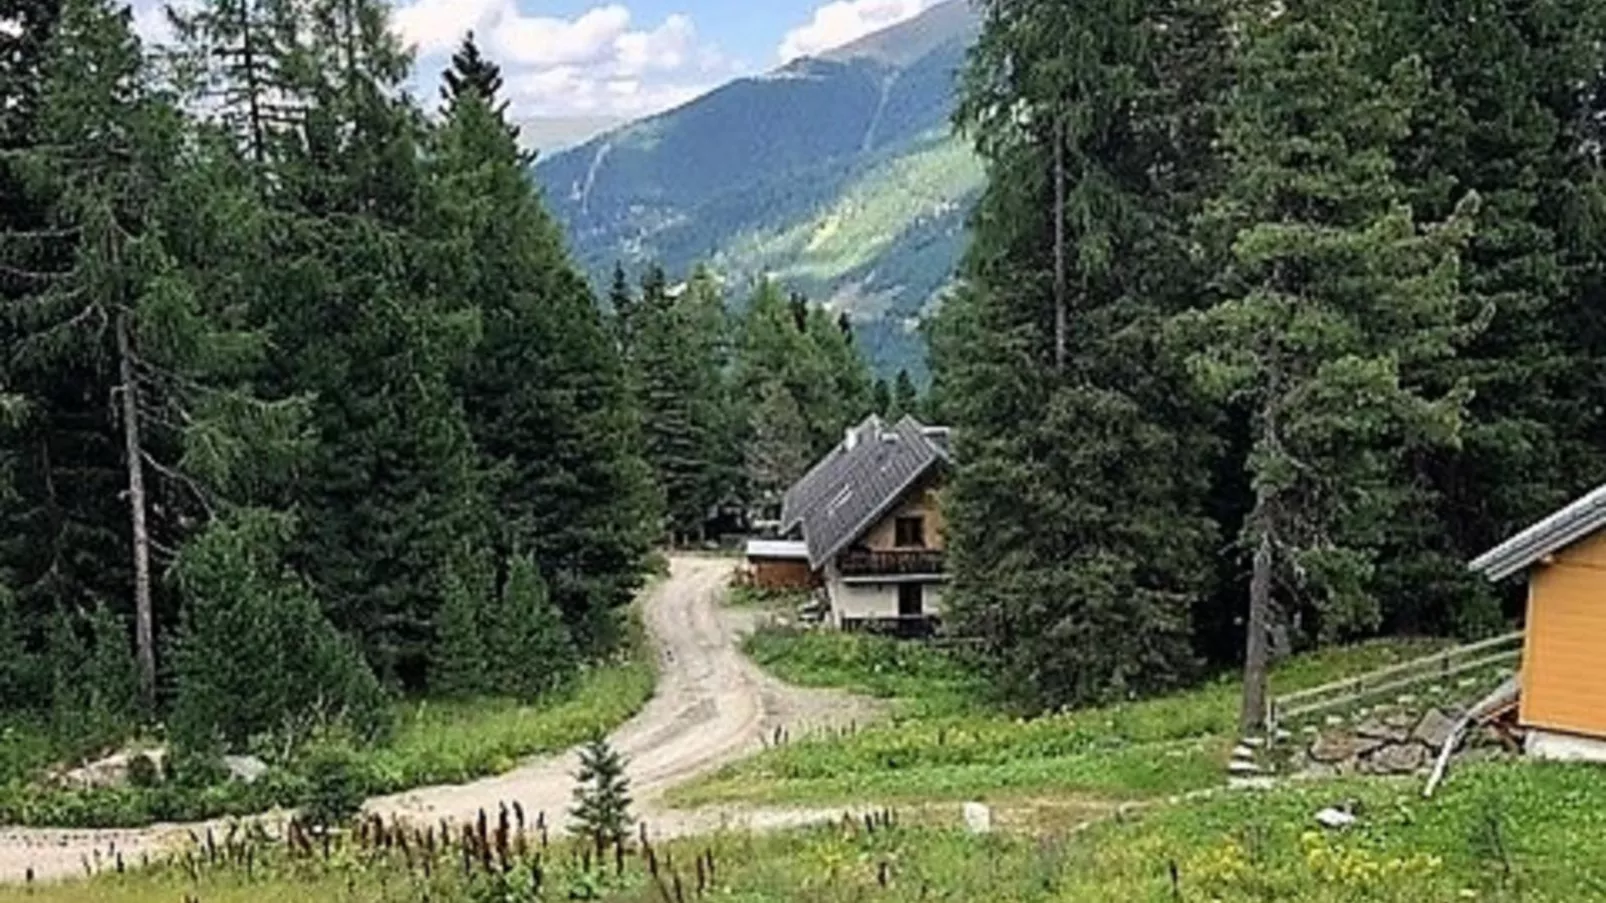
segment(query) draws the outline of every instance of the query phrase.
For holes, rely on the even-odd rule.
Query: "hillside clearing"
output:
[[[766,630],[753,635],[746,647],[756,660],[786,680],[803,685],[836,686],[894,699],[896,715],[889,722],[853,731],[797,737],[784,746],[728,766],[707,778],[672,792],[670,799],[680,805],[716,803],[813,804],[944,799],[988,799],[1040,792],[1089,795],[1120,800],[1155,798],[1220,784],[1227,753],[1236,736],[1239,681],[1231,675],[1174,695],[1028,719],[1015,718],[990,705],[971,667],[929,647],[882,638],[807,631]],[[1278,688],[1297,689],[1412,658],[1439,647],[1435,640],[1392,640],[1324,651],[1284,662],[1275,676]]]

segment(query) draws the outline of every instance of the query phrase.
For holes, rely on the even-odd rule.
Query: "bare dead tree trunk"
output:
[[[1068,355],[1067,243],[1065,218],[1066,212],[1066,194],[1065,139],[1063,119],[1056,117],[1053,127],[1054,131],[1053,149],[1054,159],[1054,295],[1055,317],[1055,364],[1057,371],[1063,373],[1066,368]]]
[[[1271,609],[1271,594],[1274,560],[1273,541],[1269,523],[1271,500],[1267,488],[1258,492],[1252,521],[1258,534],[1253,562],[1246,633],[1246,650],[1241,725],[1246,732],[1265,727],[1268,689],[1269,653],[1269,624]]]
[[[141,698],[148,707],[154,705],[156,680],[150,563],[150,539],[147,521],[147,500],[144,477],[144,462],[138,410],[138,387],[134,370],[133,352],[127,314],[120,314],[115,328],[119,354],[121,406],[128,473],[128,492],[132,521],[133,541],[136,650]]]

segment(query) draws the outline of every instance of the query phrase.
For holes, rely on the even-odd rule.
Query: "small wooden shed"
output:
[[[816,574],[810,566],[806,543],[799,541],[754,539],[747,542],[745,555],[754,586],[768,590],[809,590],[818,584]]]
[[[1470,567],[1493,581],[1524,574],[1528,588],[1526,631],[1521,672],[1520,724],[1528,730],[1529,753],[1543,757],[1606,760],[1606,486],[1602,486],[1476,559]]]

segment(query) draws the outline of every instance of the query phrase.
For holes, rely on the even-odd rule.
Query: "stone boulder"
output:
[[[1376,751],[1363,762],[1363,769],[1370,773],[1388,775],[1411,774],[1423,768],[1429,760],[1429,755],[1425,747],[1418,743],[1406,743],[1386,746]]]
[[[1357,726],[1356,733],[1360,737],[1392,744],[1404,743],[1410,740],[1411,734],[1411,726],[1409,722],[1403,726],[1392,725],[1386,720],[1373,718],[1365,721]]]
[[[1427,711],[1412,731],[1412,738],[1431,749],[1436,751],[1442,748],[1455,731],[1458,723],[1457,719],[1439,709],[1435,708]]]
[[[1351,760],[1371,752],[1383,745],[1384,741],[1358,736],[1348,731],[1334,730],[1321,732],[1310,746],[1309,756],[1312,761],[1331,764]]]
[[[253,756],[228,755],[223,757],[223,763],[231,779],[248,784],[253,784],[269,770],[269,766],[260,758]]]

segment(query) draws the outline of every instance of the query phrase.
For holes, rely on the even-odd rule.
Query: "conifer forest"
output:
[[[295,3],[219,0],[172,11],[174,44],[142,48],[125,7],[111,0],[10,0],[1,6],[0,162],[0,707],[31,725],[46,724],[67,750],[101,749],[143,725],[162,724],[178,750],[204,757],[243,749],[266,735],[292,747],[331,724],[364,739],[386,732],[391,697],[543,696],[624,647],[627,606],[648,575],[654,543],[700,541],[711,508],[782,489],[871,405],[872,379],[844,327],[817,306],[763,283],[730,315],[726,288],[702,270],[673,285],[654,267],[619,279],[600,300],[568,259],[561,231],[544,210],[505,108],[500,70],[467,38],[442,79],[438,109],[405,91],[412,64],[378,0]]]
[[[630,606],[671,548],[713,548],[721,513],[777,510],[782,493],[870,413],[951,427],[955,467],[942,493],[950,573],[943,629],[977,655],[990,697],[1026,715],[1153,696],[1243,669],[1243,726],[1265,712],[1267,669],[1293,654],[1385,636],[1479,639],[1508,631],[1523,600],[1467,571],[1468,561],[1606,479],[1606,3],[1593,0],[976,0],[982,30],[958,77],[954,125],[988,176],[947,289],[920,321],[932,377],[872,372],[847,313],[776,280],[729,281],[710,263],[682,273],[624,261],[594,286],[534,181],[498,65],[469,34],[443,73],[419,73],[384,0],[198,0],[171,8],[172,42],[144,45],[119,0],[0,0],[0,720],[67,761],[155,733],[204,787],[224,754],[386,738],[401,700],[557,699],[591,671],[634,654]]]

